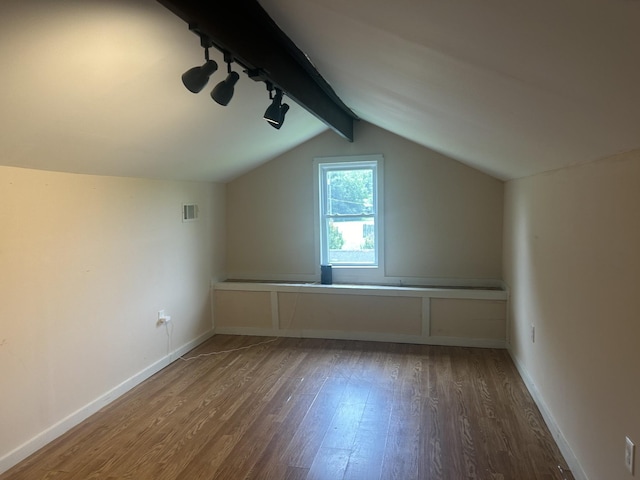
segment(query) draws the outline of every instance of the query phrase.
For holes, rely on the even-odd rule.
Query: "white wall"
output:
[[[480,280],[499,280],[501,276],[502,248],[503,182],[428,149],[364,122],[357,122],[355,132],[355,143],[350,143],[331,132],[326,132],[270,162],[230,182],[227,187],[228,269],[230,278],[284,280],[319,280],[319,261],[317,257],[314,212],[313,157],[347,155],[380,154],[384,155],[385,277],[410,281],[433,278],[437,282]]]
[[[624,480],[630,478],[623,465],[625,434],[640,446],[640,275],[640,149],[632,152],[583,166],[508,182],[505,194],[505,279],[511,289],[511,349],[514,357],[534,385],[584,472],[584,479]],[[536,341],[531,343],[530,326],[535,325]]]
[[[211,333],[210,284],[212,279],[224,279],[224,205],[225,187],[205,183],[164,181],[65,174],[0,166],[0,471],[83,415],[96,400],[107,401],[109,392],[167,358],[169,344],[164,328],[155,326],[158,309],[165,309],[174,321],[172,348],[177,349]],[[200,221],[183,223],[180,216],[182,203],[198,203],[200,210]]]

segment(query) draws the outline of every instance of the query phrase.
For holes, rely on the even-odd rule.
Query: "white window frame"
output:
[[[365,155],[330,157],[316,157],[314,161],[315,230],[317,268],[316,275],[320,274],[320,265],[327,263],[328,253],[328,241],[326,237],[326,222],[328,217],[325,215],[323,201],[326,196],[325,185],[326,172],[338,169],[351,169],[361,166],[374,167],[374,197],[375,253],[375,264],[341,264],[333,265],[333,278],[335,283],[367,283],[379,282],[384,276],[384,220],[383,215],[384,157],[379,154]]]

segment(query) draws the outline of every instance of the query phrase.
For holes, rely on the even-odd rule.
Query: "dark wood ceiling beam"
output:
[[[243,66],[254,80],[269,82],[284,91],[286,95],[325,123],[349,141],[353,141],[353,123],[358,117],[343,103],[305,55],[274,22],[256,0],[203,1],[199,0],[156,0],[185,21],[197,33],[206,35],[219,50],[226,52],[238,63]]]

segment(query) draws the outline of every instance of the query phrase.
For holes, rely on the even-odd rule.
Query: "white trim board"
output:
[[[589,480],[583,469],[560,428],[543,399],[531,377],[528,372],[513,353],[509,346],[507,349],[524,383],[540,411],[566,462],[569,469],[576,480]]]
[[[210,330],[171,352],[136,374],[132,376],[94,400],[48,428],[7,454],[0,458],[0,475],[25,459],[29,456],[82,422],[95,413],[170,364],[175,360],[210,338],[215,334],[214,330]]]
[[[216,329],[216,334],[294,338],[305,338],[383,342],[417,344],[443,346],[450,346],[505,349],[506,345],[503,340],[456,337],[425,337],[416,335],[369,332],[348,332],[333,330],[288,330],[247,327],[220,327]]]
[[[326,285],[315,283],[284,283],[262,282],[220,282],[213,285],[214,290],[283,292],[294,293],[361,295],[392,296],[420,297],[425,298],[449,298],[495,300],[507,300],[507,294],[504,290],[471,288],[402,287],[398,286],[379,285],[340,284]]]
[[[473,278],[425,277],[408,277],[386,276],[386,275],[377,279],[377,282],[382,285],[402,287],[407,285],[412,286],[417,286],[425,288],[436,288],[445,286],[451,288],[497,288],[504,289],[504,283],[501,279]],[[318,264],[316,273],[310,274],[285,274],[272,273],[266,274],[258,272],[229,272],[227,276],[228,283],[241,282],[290,283],[307,283],[320,282],[320,267]],[[214,286],[218,283],[224,283],[226,280],[212,280],[211,284]],[[345,280],[341,283],[345,284],[351,280]],[[340,270],[341,267],[336,267],[335,270]]]

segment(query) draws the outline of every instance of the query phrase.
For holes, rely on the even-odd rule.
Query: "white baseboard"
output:
[[[301,338],[314,338],[344,340],[384,342],[418,344],[451,346],[506,349],[505,341],[501,340],[464,338],[460,337],[431,337],[416,335],[367,332],[349,332],[329,330],[284,330],[264,328],[238,327],[218,327],[215,334],[262,336]]]
[[[188,352],[214,335],[214,331],[210,330],[175,350],[113,388],[91,402],[45,430],[7,454],[0,458],[0,474],[8,470],[47,444],[54,440],[130,390],[168,365],[174,360]]]
[[[508,351],[518,371],[533,399],[540,411],[562,454],[566,462],[569,469],[576,480],[589,480],[577,459],[565,437],[539,392],[536,386],[528,372],[515,356],[509,348]]]

